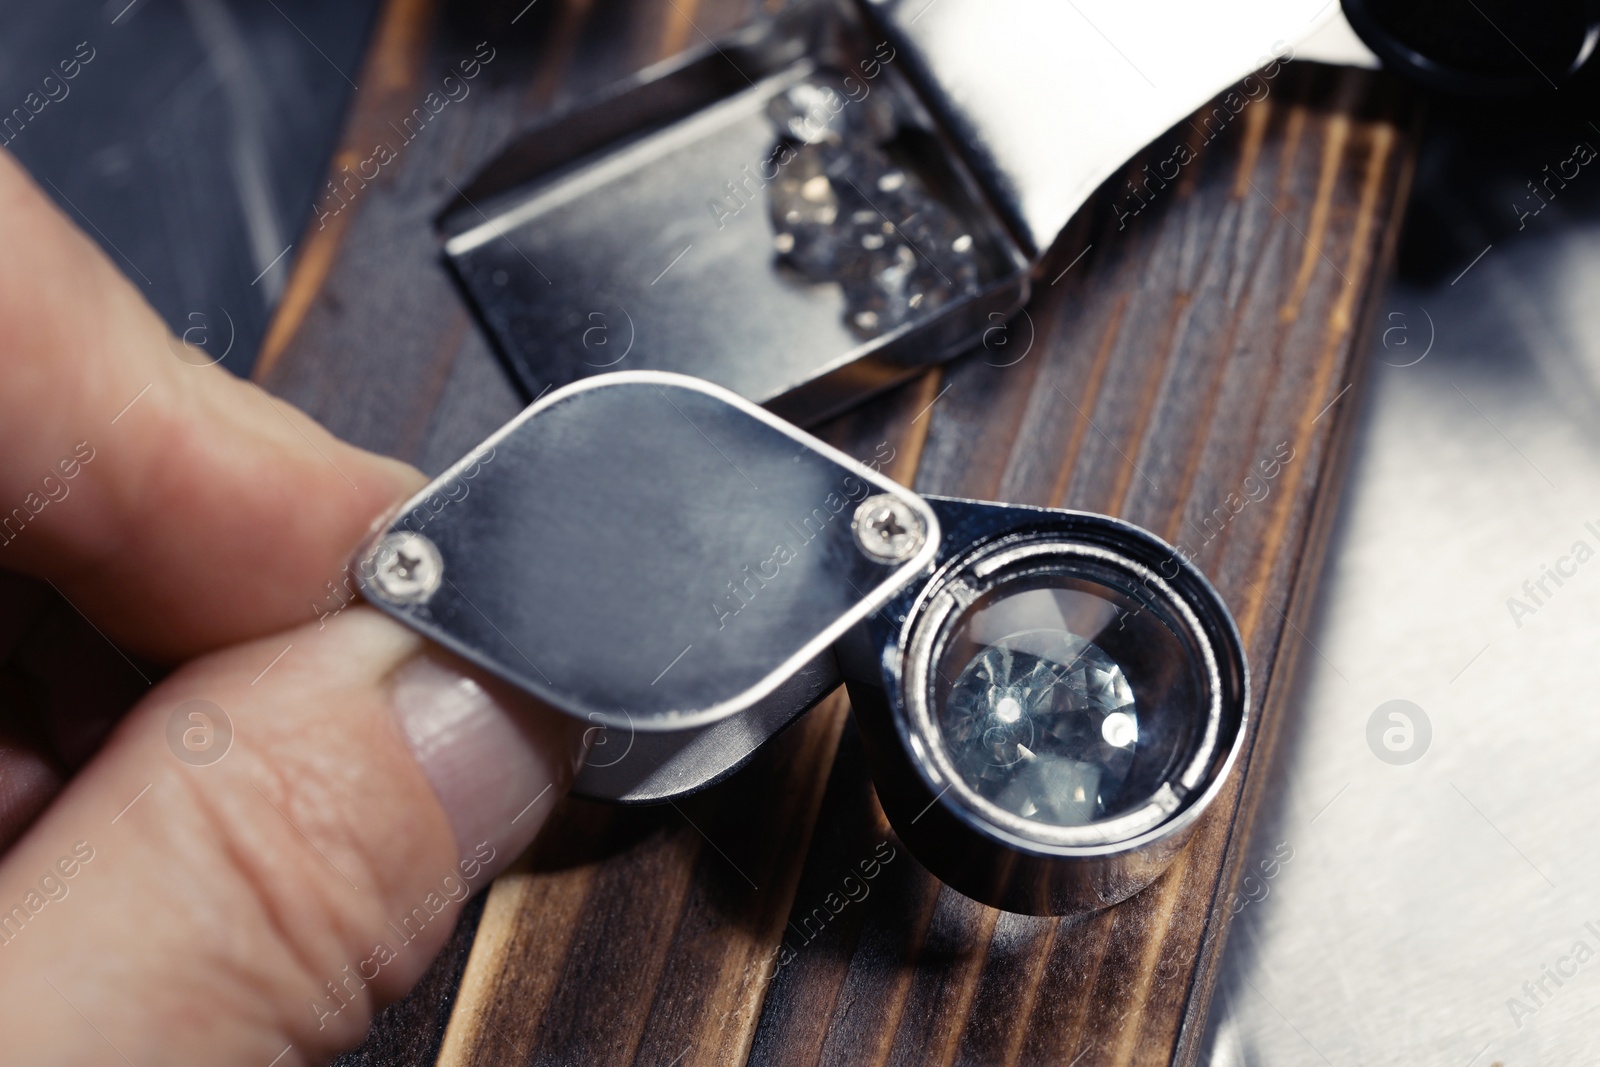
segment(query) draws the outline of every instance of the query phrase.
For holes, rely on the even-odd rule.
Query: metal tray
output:
[[[850,4],[819,3],[749,26],[738,34],[645,71],[608,94],[517,138],[466,190],[444,220],[446,256],[529,398],[602,370],[667,370],[709,379],[798,422],[814,422],[961,350],[1020,308],[1027,298],[1029,260],[906,77],[904,55],[858,20]]]

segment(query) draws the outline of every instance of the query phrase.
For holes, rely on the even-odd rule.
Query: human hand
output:
[[[0,151],[0,569],[0,849],[0,962],[0,1061],[9,1064],[197,1063],[289,1066],[323,1061],[360,1041],[374,1012],[414,984],[451,930],[461,903],[528,845],[576,770],[580,732],[359,603],[316,617],[372,523],[426,481],[417,470],[340,442],[300,412],[214,367],[194,366],[139,294]],[[178,666],[153,687],[151,663]]]

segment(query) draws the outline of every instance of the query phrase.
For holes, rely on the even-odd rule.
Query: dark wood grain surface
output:
[[[1386,81],[1360,72],[1292,63],[1220,133],[1181,123],[1127,173],[1186,146],[1195,158],[1135,216],[1118,179],[1087,206],[1048,257],[1027,314],[968,356],[861,406],[821,430],[828,440],[923,491],[1108,512],[1142,524],[1191,551],[1237,615],[1253,673],[1252,731],[1243,769],[1173,868],[1141,895],[1093,917],[1059,921],[997,913],[942,887],[904,850],[879,811],[842,693],[827,700],[730,781],[701,796],[649,811],[566,801],[531,854],[498,881],[415,994],[388,1010],[349,1064],[1160,1063],[1193,1061],[1259,787],[1258,776],[1284,708],[1337,487],[1364,360],[1367,309],[1390,261],[1414,143],[1413,106]],[[499,145],[545,110],[749,16],[742,4],[683,0],[544,0],[512,26],[519,5],[437,10],[429,0],[390,0],[335,167],[358,158],[482,39],[497,51],[469,99],[448,108],[336,217],[310,232],[257,373],[262,382],[354,441],[438,471],[522,406],[444,270],[433,220]],[[867,890],[833,911],[846,876]]]

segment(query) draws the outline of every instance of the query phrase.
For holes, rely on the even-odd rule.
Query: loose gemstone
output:
[[[774,97],[766,109],[784,151],[772,156],[785,161],[767,187],[777,260],[811,283],[838,283],[846,302],[844,319],[863,338],[877,337],[979,289],[979,266],[974,241],[956,212],[932,192],[918,175],[897,163],[888,149],[902,123],[887,92],[855,100],[831,83],[845,84],[838,72],[824,71]]]
[[[1012,635],[985,648],[962,670],[938,714],[945,748],[966,785],[981,796],[1015,815],[1058,826],[1080,826],[1118,813],[1117,794],[1130,769],[1138,744],[1138,719],[1135,698],[1122,668],[1094,643],[1065,630],[1032,630]]]

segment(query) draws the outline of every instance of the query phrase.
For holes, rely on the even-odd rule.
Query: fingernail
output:
[[[460,854],[482,856],[484,844],[494,849],[494,859],[486,864],[493,874],[511,862],[530,842],[572,780],[581,759],[578,726],[556,711],[537,705],[496,680],[465,671],[453,661],[431,652],[415,657],[395,673],[391,698],[397,718],[411,749],[437,794],[452,827]]]

